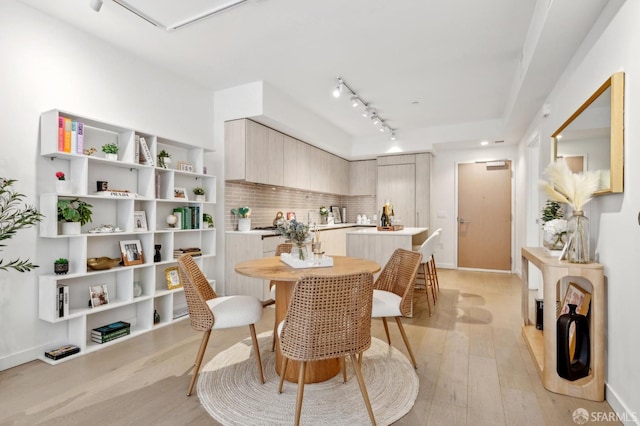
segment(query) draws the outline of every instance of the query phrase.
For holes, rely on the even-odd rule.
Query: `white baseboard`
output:
[[[26,363],[33,361],[38,359],[40,355],[44,353],[45,349],[41,347],[37,347],[26,350],[8,355],[4,357],[0,358],[0,371],[2,371]]]
[[[617,414],[617,420],[621,422],[626,426],[640,425],[639,418],[640,413],[634,412],[630,410],[618,396],[616,392],[608,385],[610,384],[605,384],[605,398],[608,403]]]

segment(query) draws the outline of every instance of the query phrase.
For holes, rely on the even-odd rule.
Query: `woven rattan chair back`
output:
[[[190,317],[191,325],[194,330],[201,331],[210,330],[213,326],[215,319],[213,314],[206,303],[207,300],[218,297],[200,269],[193,259],[191,255],[185,254],[178,259],[179,269]]]
[[[292,243],[280,243],[276,248],[275,256],[279,256],[284,253],[291,253],[292,245]]]
[[[375,289],[387,291],[394,293],[402,298],[400,310],[403,316],[409,317],[412,316],[413,298],[413,293],[415,285],[415,277],[422,260],[422,253],[398,248],[394,252],[389,260],[384,267],[377,279],[374,285]]]
[[[306,276],[296,283],[280,335],[281,352],[288,358],[299,361],[307,361],[336,358],[350,354],[358,354],[369,348],[371,341],[371,317],[373,286],[373,278],[371,273],[363,272],[339,276]]]

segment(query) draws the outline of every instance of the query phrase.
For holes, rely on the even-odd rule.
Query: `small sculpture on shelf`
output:
[[[60,275],[67,274],[67,273],[69,269],[69,263],[68,259],[64,258],[58,258],[58,259],[54,261],[54,270],[55,274]]]
[[[173,214],[169,214],[166,219],[169,228],[175,228],[178,220],[177,216]]]
[[[161,251],[160,251],[162,246],[160,244],[156,244],[154,245],[155,251],[154,258],[154,262],[161,262]]]
[[[167,168],[167,164],[171,163],[171,160],[170,155],[167,151],[163,149],[158,155],[158,167],[164,168],[166,169]]]

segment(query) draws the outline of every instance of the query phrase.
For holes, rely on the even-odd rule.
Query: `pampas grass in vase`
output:
[[[566,255],[567,261],[575,263],[588,263],[590,259],[589,219],[583,214],[583,206],[592,199],[594,193],[598,190],[600,175],[598,171],[589,171],[577,174],[572,172],[564,160],[560,159],[550,164],[545,171],[548,181],[541,181],[541,187],[550,199],[559,202],[568,204],[573,210],[573,214],[567,223],[567,229],[570,235],[567,243],[564,248],[562,258]]]

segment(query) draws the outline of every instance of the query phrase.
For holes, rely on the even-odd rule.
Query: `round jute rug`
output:
[[[197,385],[197,392],[201,403],[211,416],[224,425],[281,425],[294,423],[297,385],[286,381],[281,395],[277,391],[279,377],[275,371],[275,356],[271,349],[271,332],[258,335],[266,384],[260,384],[250,338],[245,339],[217,355],[202,368]],[[364,353],[362,370],[377,425],[389,425],[410,411],[417,397],[419,385],[417,374],[407,358],[400,352],[379,339],[373,338],[370,349]],[[365,425],[370,423],[364,402],[351,363],[347,361],[348,382],[343,384],[341,374],[325,382],[305,385],[301,419],[302,425]]]

